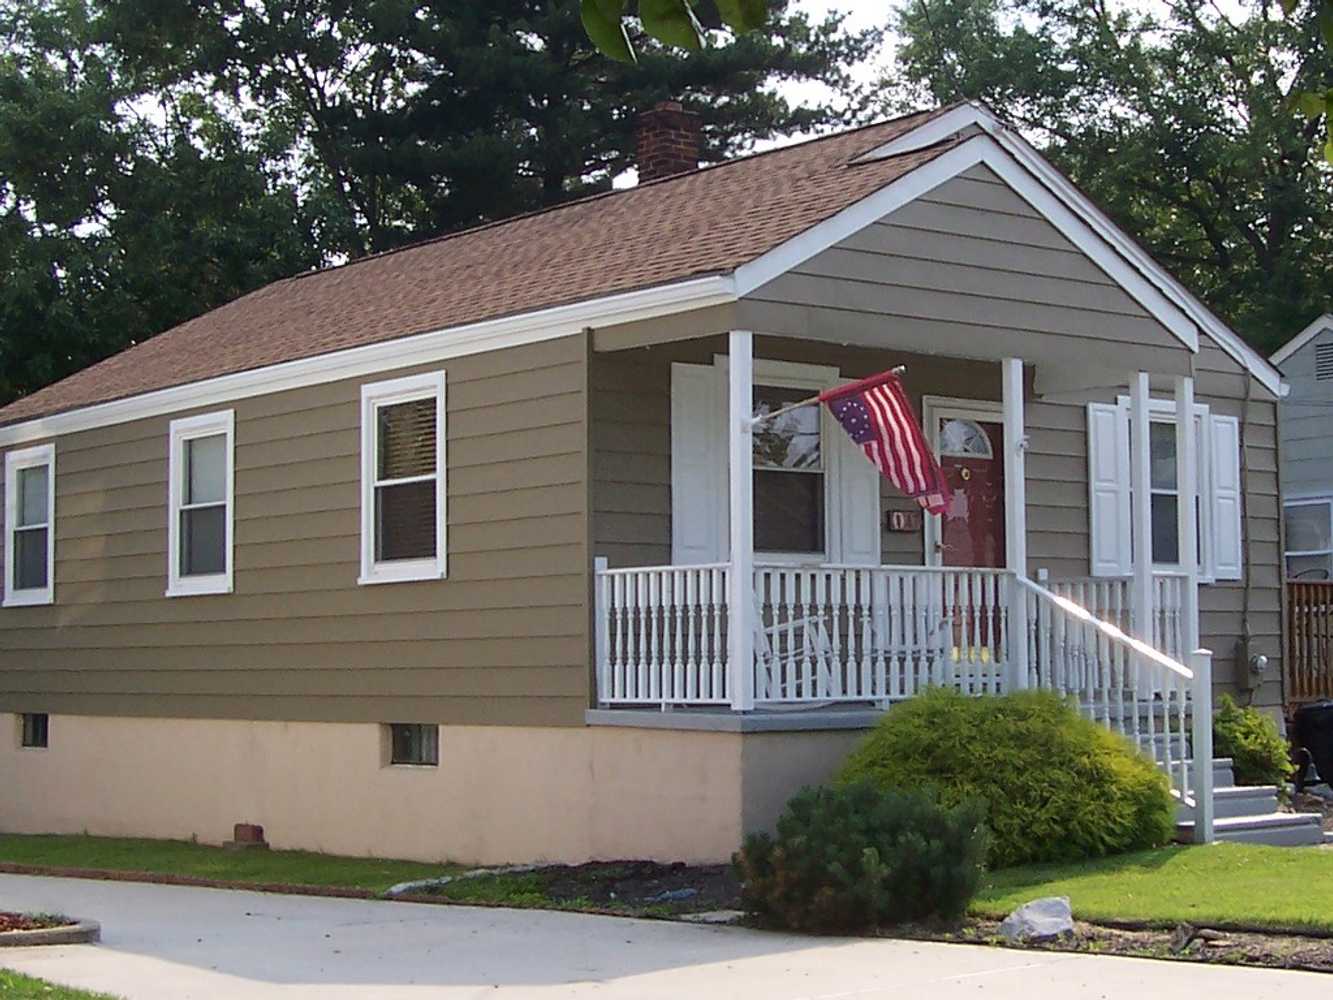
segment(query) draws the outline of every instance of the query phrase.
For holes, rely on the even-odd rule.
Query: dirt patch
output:
[[[730,865],[689,866],[683,863],[665,864],[647,861],[595,862],[578,865],[554,865],[525,870],[465,877],[423,890],[428,895],[463,902],[484,899],[504,905],[543,906],[651,916],[669,916],[736,908],[741,887]]]
[[[41,930],[72,925],[76,922],[63,916],[49,914],[27,914],[8,912],[0,912],[0,933],[16,931],[22,931]]]
[[[1032,950],[1091,953],[1178,960],[1217,964],[1243,965],[1325,972],[1333,972],[1333,939],[1272,933],[1217,931],[1183,924],[1173,929],[1123,929],[1078,922],[1072,938],[1024,946]],[[925,928],[896,928],[882,932],[881,936],[1008,946],[999,935],[999,921],[976,919],[950,931]]]

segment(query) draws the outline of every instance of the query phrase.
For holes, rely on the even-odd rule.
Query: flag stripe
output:
[[[932,513],[943,513],[950,499],[948,486],[927,443],[899,379],[891,371],[824,393],[820,397],[854,441],[859,442],[866,457],[882,475]]]

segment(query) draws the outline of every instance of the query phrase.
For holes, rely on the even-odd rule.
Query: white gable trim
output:
[[[1280,365],[1320,334],[1326,331],[1333,331],[1333,313],[1326,313],[1315,320],[1292,338],[1270,357],[1270,362],[1274,365]]]
[[[1288,391],[1278,371],[1220,320],[1054,167],[1029,143],[981,103],[968,102],[863,155],[860,162],[884,158],[929,147],[972,127],[981,129],[998,143],[1073,212],[1157,287],[1225,352],[1275,395],[1282,396]]]
[[[745,295],[977,164],[985,164],[1004,180],[1076,246],[1085,253],[1191,351],[1198,351],[1197,329],[1193,320],[1117,252],[1105,239],[1042,184],[988,133],[970,138],[867,197],[735,271],[737,296]]]
[[[616,325],[736,301],[732,276],[719,274],[509,317],[469,324],[230,374],[59,413],[0,428],[0,447],[103,427],[266,394],[353,378],[482,352],[530,344],[577,334],[590,326]]]

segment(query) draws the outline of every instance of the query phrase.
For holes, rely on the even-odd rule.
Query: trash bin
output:
[[[1322,701],[1302,706],[1296,710],[1293,722],[1293,737],[1297,748],[1305,750],[1323,782],[1333,787],[1333,701]]]

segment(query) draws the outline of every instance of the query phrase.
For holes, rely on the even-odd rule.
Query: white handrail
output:
[[[1016,579],[1020,585],[1101,632],[1113,641],[1127,646],[1137,654],[1179,675],[1182,679],[1193,680],[1194,672],[1182,663],[1168,656],[1146,643],[1126,633],[1116,625],[1098,618],[1082,606],[1043,587],[1023,575],[1017,575]]]

